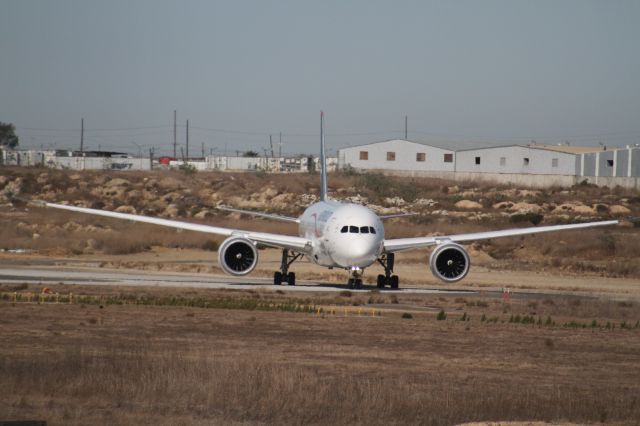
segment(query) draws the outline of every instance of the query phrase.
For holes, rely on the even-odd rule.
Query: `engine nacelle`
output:
[[[441,244],[434,249],[430,256],[429,263],[433,275],[443,281],[450,283],[456,282],[464,278],[468,273],[470,265],[470,260],[468,255],[464,248],[458,244],[450,242]]]
[[[229,237],[223,242],[218,251],[218,261],[223,270],[230,275],[241,276],[248,274],[254,269],[257,264],[258,258],[258,252],[254,243],[246,238],[240,237]]]

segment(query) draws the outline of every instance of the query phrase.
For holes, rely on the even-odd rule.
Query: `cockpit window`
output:
[[[370,226],[361,226],[361,227],[350,225],[351,226],[345,225],[341,228],[340,232],[343,233],[351,233],[372,234],[376,234],[376,231],[374,227]]]

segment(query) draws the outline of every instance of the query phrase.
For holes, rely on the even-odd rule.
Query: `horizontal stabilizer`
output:
[[[298,223],[301,221],[297,218],[280,215],[254,211],[238,209],[230,207],[224,206],[217,206],[217,209],[225,211],[244,214],[276,220],[290,222],[294,223]]]
[[[396,214],[382,215],[378,217],[382,220],[394,218],[404,217],[408,217],[417,215],[417,213],[398,213]]]

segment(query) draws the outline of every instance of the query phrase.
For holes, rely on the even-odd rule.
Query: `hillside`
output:
[[[27,249],[46,255],[129,254],[152,250],[157,247],[215,250],[222,239],[210,236],[77,214],[48,210],[29,206],[13,197],[43,200],[152,216],[180,219],[231,227],[296,234],[294,225],[227,213],[216,209],[220,204],[296,216],[317,198],[319,183],[318,174],[255,174],[160,172],[80,172],[2,167],[0,177],[0,250]],[[330,192],[333,198],[366,204],[379,213],[416,212],[416,216],[388,221],[386,225],[386,237],[392,237],[469,232],[512,227],[581,222],[617,218],[623,222],[620,227],[477,242],[471,246],[472,263],[490,268],[545,269],[612,276],[640,277],[640,262],[636,254],[640,249],[640,222],[633,218],[640,216],[640,194],[619,188],[609,189],[586,185],[540,190],[449,182],[436,179],[388,177],[376,174],[334,174],[329,177]],[[404,262],[425,262],[424,251],[403,257]]]

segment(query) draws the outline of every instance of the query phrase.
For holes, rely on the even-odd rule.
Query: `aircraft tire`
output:
[[[363,283],[361,279],[357,279],[356,281],[355,279],[355,288],[358,289],[362,289],[363,287]]]
[[[380,274],[377,277],[377,288],[384,288],[386,279],[384,275]]]
[[[392,275],[390,281],[390,285],[392,289],[398,289],[399,287],[399,277],[396,275]]]
[[[275,272],[274,275],[274,285],[281,285],[283,280],[283,277],[281,272]]]
[[[296,282],[296,277],[294,272],[291,272],[287,274],[287,281],[288,285],[293,286],[295,286]]]
[[[354,279],[352,278],[351,277],[348,281],[347,286],[349,289],[353,289],[354,287]]]

